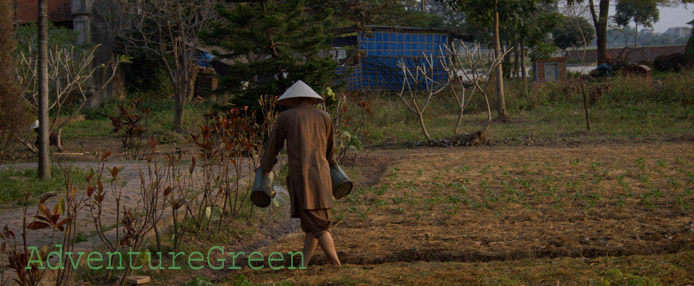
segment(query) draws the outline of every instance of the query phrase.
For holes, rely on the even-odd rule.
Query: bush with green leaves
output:
[[[94,46],[94,44],[86,42],[81,44],[76,43],[79,32],[71,29],[56,26],[49,22],[48,25],[48,45],[49,49],[70,49],[74,47],[78,53]],[[35,22],[27,25],[18,25],[15,34],[15,39],[17,42],[17,47],[16,52],[27,54],[30,50],[37,54],[38,48],[38,27]]]
[[[544,42],[539,42],[532,50],[530,53],[530,56],[533,61],[542,60],[550,58],[557,51],[557,47],[552,43]]]

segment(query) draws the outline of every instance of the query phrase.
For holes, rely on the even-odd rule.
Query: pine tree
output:
[[[239,106],[257,107],[257,100],[263,96],[278,96],[298,79],[306,82],[320,93],[323,88],[332,84],[335,78],[336,62],[329,57],[321,56],[322,52],[329,48],[332,38],[328,30],[331,25],[332,9],[327,9],[315,14],[310,13],[303,1],[297,0],[281,1],[259,0],[257,1],[237,1],[229,6],[218,6],[217,11],[222,19],[212,23],[209,29],[201,33],[200,37],[206,45],[216,47],[214,53],[219,57],[228,59],[233,63],[228,74],[221,79],[219,87],[233,95],[232,104]]]

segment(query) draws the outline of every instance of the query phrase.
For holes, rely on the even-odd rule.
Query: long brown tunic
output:
[[[280,113],[272,130],[270,137],[266,143],[264,156],[261,160],[261,166],[265,172],[271,171],[273,167],[275,158],[284,145],[286,139],[288,157],[289,173],[287,180],[288,192],[290,196],[291,210],[291,217],[299,218],[298,210],[309,209],[324,209],[332,207],[332,188],[330,174],[330,166],[335,165],[334,152],[333,127],[329,114],[310,105],[301,105]]]

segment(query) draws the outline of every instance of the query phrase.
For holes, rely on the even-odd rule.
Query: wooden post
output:
[[[591,127],[588,113],[587,100],[585,92],[585,85],[584,83],[581,87],[582,97],[583,95],[583,100],[585,115],[586,122],[587,126],[587,130],[590,131],[591,129]]]

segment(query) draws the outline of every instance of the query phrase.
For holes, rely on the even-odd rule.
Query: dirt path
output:
[[[147,162],[141,161],[106,161],[105,169],[119,167],[118,182],[122,186],[121,191],[122,195],[120,200],[121,213],[124,206],[131,207],[136,210],[142,206],[140,194],[141,186],[141,177],[137,167],[141,168],[146,178]],[[81,241],[76,243],[75,251],[87,251],[101,245],[101,241],[95,232],[94,222],[87,206],[83,206],[79,211],[77,229]],[[0,210],[0,221],[8,226],[18,237],[18,243],[21,243],[21,227],[23,219],[23,211],[21,207]],[[113,227],[116,223],[117,202],[115,197],[110,190],[106,179],[104,181],[106,195],[103,201],[103,209],[102,218],[104,227]],[[29,246],[35,246],[39,248],[45,245],[53,245],[61,243],[62,234],[56,233],[54,239],[51,230],[31,230],[27,241]],[[86,170],[99,167],[96,162],[69,162],[63,163],[64,167],[72,166]],[[45,205],[52,209],[64,195],[65,189],[56,190],[57,194],[46,201]],[[21,163],[19,164],[0,165],[0,168],[36,168],[35,163]],[[33,217],[38,211],[37,204],[31,204],[27,209],[27,223],[34,221]],[[286,190],[278,185],[277,192],[279,197],[288,197]],[[161,219],[162,223],[171,218],[171,211],[165,211]],[[115,229],[106,232],[106,236],[111,239],[115,237]],[[87,193],[83,188],[76,193],[78,197]],[[106,178],[110,179],[110,175],[107,175],[108,171],[104,171]],[[241,180],[247,180],[246,175]]]
[[[121,161],[119,162],[107,162],[106,167],[118,166],[123,168],[119,173],[119,178],[124,184],[122,190],[121,206],[132,206],[139,205],[140,178],[137,167],[146,168],[146,163],[134,161]],[[90,216],[87,207],[83,207],[80,212],[77,228],[78,233],[82,233],[81,237],[87,240],[77,243],[75,247],[77,251],[85,251],[93,248],[101,243],[97,236],[93,235],[94,228],[93,221]],[[5,224],[19,236],[21,233],[21,226],[23,218],[23,208],[13,208],[0,211],[0,221]],[[40,248],[44,245],[53,245],[61,242],[60,238],[60,234],[56,234],[55,240],[52,240],[52,231],[45,229],[41,230],[31,230],[28,239],[28,246],[35,246]],[[109,193],[103,201],[104,207],[104,211],[103,216],[105,225],[115,225],[116,200]],[[97,162],[71,162],[62,164],[65,166],[72,166],[87,170],[91,168],[97,169]],[[46,201],[45,205],[51,209],[58,201],[60,197],[64,197],[64,188],[54,191],[59,194],[51,198]],[[32,204],[27,209],[27,223],[33,221],[33,215],[38,212],[38,208],[36,204]],[[32,163],[23,163],[19,164],[3,165],[0,168],[14,167],[15,168],[31,168],[36,166]],[[82,195],[85,191],[80,189],[76,196]]]

